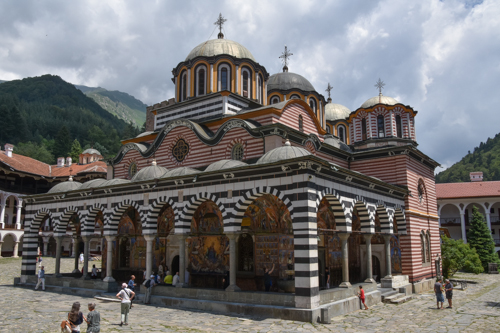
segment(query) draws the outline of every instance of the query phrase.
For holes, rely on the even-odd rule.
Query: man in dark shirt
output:
[[[329,289],[330,287],[330,274],[329,269],[330,268],[326,267],[325,272],[326,284],[326,288]]]
[[[270,275],[274,270],[274,264],[273,262],[272,268],[269,272],[269,270],[266,266],[265,270],[264,275],[265,291],[268,292],[270,291],[270,287],[272,286],[272,280]]]
[[[437,308],[439,309],[443,309],[444,301],[443,291],[442,280],[440,277],[438,280],[439,281],[435,283],[434,289],[436,297],[437,303]],[[440,305],[439,303],[441,303],[441,307]]]

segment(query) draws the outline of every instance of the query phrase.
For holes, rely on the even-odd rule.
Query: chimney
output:
[[[4,147],[5,149],[6,155],[11,158],[12,156],[14,146],[11,144],[6,143]]]
[[[72,164],[72,159],[71,157],[67,157],[66,160],[66,166],[71,166]]]
[[[470,172],[470,178],[471,182],[479,182],[483,181],[483,172]]]
[[[57,167],[64,167],[65,163],[65,158],[63,157],[59,157],[57,160]]]

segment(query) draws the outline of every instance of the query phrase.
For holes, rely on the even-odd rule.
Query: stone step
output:
[[[385,292],[381,294],[381,300],[383,301],[389,297],[391,297],[395,295],[400,294],[396,291],[391,289],[389,291],[385,291]]]
[[[405,294],[396,292],[395,293],[389,296],[384,297],[383,302],[385,303],[389,303],[393,301],[391,300],[395,300],[402,297],[405,297]]]
[[[409,295],[405,296],[394,299],[391,300],[390,303],[395,304],[401,304],[406,302],[414,298],[414,295]]]

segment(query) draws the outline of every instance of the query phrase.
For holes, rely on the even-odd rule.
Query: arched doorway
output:
[[[354,283],[358,283],[363,281],[361,270],[361,245],[365,243],[364,238],[361,234],[361,221],[360,214],[356,206],[353,211],[352,220],[352,232],[348,240],[348,247],[349,269],[349,282]],[[372,242],[373,245],[373,239]]]
[[[376,282],[380,282],[381,274],[381,269],[379,257],[372,255],[372,275],[374,279]]]
[[[171,266],[171,274],[174,275],[177,273],[175,272],[179,272],[179,256],[177,255],[172,259]]]
[[[169,204],[165,204],[160,211],[157,221],[157,236],[154,243],[153,250],[153,268],[156,269],[161,263],[164,269],[163,275],[165,275],[167,271],[166,266],[173,275],[175,271],[172,273],[173,268],[171,264],[172,258],[174,257],[173,252],[178,253],[178,241],[173,234],[175,226],[175,214],[173,208]]]
[[[341,247],[341,242],[336,232],[336,222],[332,207],[327,199],[328,198],[323,198],[320,203],[317,215],[318,235],[319,239],[318,244],[318,256],[319,274],[318,274],[320,289],[326,288],[326,268],[328,267],[330,275],[330,287],[334,287],[340,285],[342,282],[342,265],[341,260],[342,256]]]
[[[12,234],[8,234],[3,237],[3,242],[2,246],[1,255],[3,257],[12,257],[13,255],[14,247],[15,243],[15,239],[13,235]]]

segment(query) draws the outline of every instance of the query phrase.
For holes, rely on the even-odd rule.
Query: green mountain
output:
[[[497,133],[493,139],[489,138],[485,143],[481,142],[479,146],[475,148],[473,152],[469,152],[462,160],[456,163],[449,168],[436,175],[436,183],[465,182],[470,181],[469,173],[476,171],[483,171],[483,181],[500,180],[500,133]]]
[[[99,104],[102,108],[115,115],[119,118],[124,120],[127,122],[132,122],[134,126],[141,128],[146,119],[146,105],[132,96],[126,93],[118,91],[109,91],[101,87],[96,88],[79,85],[75,85],[75,87]]]
[[[0,133],[0,144],[9,143],[16,145],[20,143],[31,143],[43,146],[56,158],[60,156],[67,156],[72,142],[76,139],[80,142],[82,147],[89,146],[99,146],[104,150],[103,155],[108,156],[114,155],[121,146],[120,139],[124,137],[132,137],[138,133],[137,129],[105,110],[98,104],[73,85],[64,81],[60,77],[51,75],[43,75],[43,76],[10,81],[0,84],[0,113],[2,117],[2,129]]]

